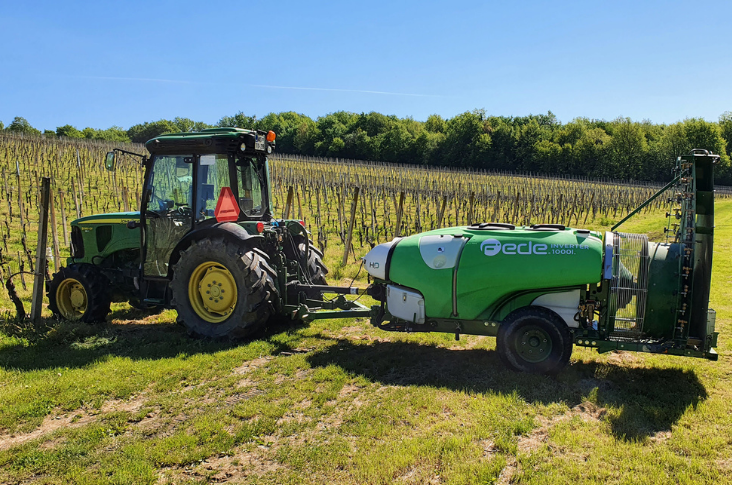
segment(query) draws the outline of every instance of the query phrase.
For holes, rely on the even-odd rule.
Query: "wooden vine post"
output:
[[[288,187],[288,191],[285,208],[284,212],[283,219],[289,219],[290,210],[291,210],[293,202],[294,190],[293,186]]]
[[[405,193],[402,191],[400,194],[399,200],[397,208],[396,221],[396,227],[394,233],[395,238],[400,236],[402,218],[404,201]]]
[[[64,242],[65,247],[69,246],[68,232],[66,223],[65,206],[64,201],[63,190],[59,188],[58,196],[59,194],[59,202],[61,214],[61,220],[63,232]]]
[[[34,324],[40,324],[43,299],[46,262],[46,249],[48,233],[49,206],[50,192],[50,178],[43,176],[41,190],[40,213],[38,232],[38,242],[36,252],[36,264],[32,299],[31,314],[31,319]]]
[[[359,191],[359,187],[355,187],[353,199],[351,207],[351,211],[347,235],[345,243],[345,248],[342,263],[343,267],[347,262],[348,254],[350,250],[353,231],[355,221],[356,213]]]
[[[437,220],[437,224],[436,228],[441,228],[447,202],[447,197],[445,194],[442,199],[441,205],[438,214]]]
[[[50,218],[52,233],[53,250],[54,266],[54,272],[58,272],[60,263],[59,239],[58,238],[56,217],[54,200],[54,196],[51,194],[49,198],[50,206]]]
[[[73,176],[71,179],[71,188],[73,195],[76,212],[77,218],[81,218],[81,214],[78,197],[77,195],[76,188]]]

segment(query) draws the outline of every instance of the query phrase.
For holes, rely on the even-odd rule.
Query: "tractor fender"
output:
[[[172,274],[173,268],[180,258],[181,252],[188,248],[194,241],[198,241],[205,238],[215,238],[220,237],[229,242],[251,248],[259,248],[264,237],[260,235],[252,235],[239,225],[229,222],[224,222],[215,224],[206,227],[197,229],[186,234],[178,243],[172,251],[168,267],[168,278],[172,278]]]

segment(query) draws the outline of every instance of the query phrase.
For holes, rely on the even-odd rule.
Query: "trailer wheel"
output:
[[[497,350],[503,363],[513,370],[531,373],[556,374],[568,363],[572,352],[572,339],[567,325],[554,311],[538,306],[527,306],[519,309],[509,314],[499,328],[497,339]]]
[[[243,249],[222,239],[204,239],[192,243],[182,254],[174,268],[170,288],[172,293],[171,306],[178,312],[178,322],[184,325],[193,336],[216,338],[243,338],[263,327],[274,311],[272,304],[277,295],[272,275],[273,271],[262,256],[253,250]]]
[[[75,321],[90,323],[104,321],[110,310],[110,297],[106,290],[109,286],[109,281],[97,268],[89,264],[73,264],[65,268],[61,268],[53,277],[47,289],[47,296],[49,300],[49,308],[55,317]]]

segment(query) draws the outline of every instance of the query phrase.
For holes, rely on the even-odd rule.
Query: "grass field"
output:
[[[174,313],[144,314],[118,303],[105,325],[51,324],[38,330],[4,321],[0,335],[0,483],[327,483],[732,483],[732,363],[730,346],[732,299],[732,201],[718,201],[711,307],[717,309],[717,327],[720,332],[719,362],[619,352],[599,355],[590,350],[576,349],[569,367],[555,378],[512,373],[499,363],[493,338],[465,336],[457,343],[450,334],[390,334],[373,329],[365,320],[345,320],[273,327],[247,343],[225,343],[191,339],[174,322]],[[326,257],[332,282],[348,283],[358,269],[356,262],[339,268],[343,246],[330,243]],[[663,219],[646,214],[622,227],[625,232],[660,232]],[[595,221],[594,228],[605,227],[615,221]]]

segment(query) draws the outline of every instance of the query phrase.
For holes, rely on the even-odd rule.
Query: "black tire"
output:
[[[173,269],[173,277],[169,285],[172,294],[171,305],[178,313],[177,321],[187,328],[190,334],[200,337],[240,339],[246,337],[263,327],[274,312],[273,304],[278,297],[273,278],[274,272],[260,251],[244,248],[219,238],[196,241],[184,251]],[[194,272],[201,264],[212,262],[227,269],[236,285],[237,294],[232,312],[222,321],[218,322],[207,321],[195,309],[189,298],[189,283]]]
[[[103,322],[110,311],[110,297],[107,290],[110,282],[97,268],[90,264],[73,264],[67,267],[62,268],[54,275],[47,289],[47,296],[49,300],[49,308],[55,317],[75,321],[81,321],[86,323]],[[81,311],[74,307],[70,299],[69,286],[75,279],[83,288],[86,300],[85,310]]]
[[[288,260],[294,260],[302,263],[307,246],[307,266],[303,269],[307,273],[308,283],[316,285],[327,285],[326,276],[329,272],[328,267],[322,262],[323,253],[313,245],[313,241],[309,241],[302,235],[292,235],[289,243],[284,243],[284,253]]]
[[[319,285],[327,285],[327,281],[325,276],[329,273],[327,266],[322,262],[323,253],[313,246],[312,241],[309,247],[308,264],[307,271],[312,284]]]
[[[562,370],[569,362],[573,347],[571,335],[565,322],[554,312],[546,308],[538,306],[527,306],[514,311],[501,323],[497,337],[497,351],[502,362],[511,369],[528,373],[555,374]]]

